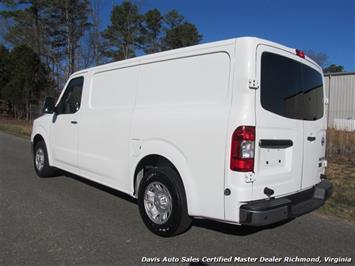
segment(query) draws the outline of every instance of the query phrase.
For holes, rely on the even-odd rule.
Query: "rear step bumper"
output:
[[[261,226],[270,224],[291,218],[297,217],[312,211],[322,206],[332,193],[332,184],[324,178],[322,181],[309,190],[304,191],[284,197],[275,199],[254,201],[241,206],[240,209],[240,224],[255,226]]]

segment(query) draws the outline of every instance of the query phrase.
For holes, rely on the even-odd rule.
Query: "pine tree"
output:
[[[88,14],[90,10],[89,0],[53,0],[48,7],[45,19],[46,25],[48,25],[47,32],[50,45],[54,52],[57,62],[67,59],[68,64],[66,76],[68,76],[78,69],[76,69],[78,53],[77,52],[80,42],[80,40],[90,25],[88,21]]]
[[[139,14],[137,5],[136,5],[129,1],[125,1],[120,5],[114,6],[111,15],[111,24],[104,30],[103,35],[106,41],[105,55],[116,60],[120,60],[130,58],[135,56],[135,52],[137,48],[139,48],[142,41],[141,28],[142,16]]]
[[[164,30],[165,32],[162,42],[163,49],[166,50],[174,49],[189,46],[198,44],[202,39],[202,35],[198,31],[195,25],[186,21],[184,17],[175,10],[172,10],[164,16],[165,28]]]
[[[186,21],[184,17],[175,10],[172,10],[163,17],[158,9],[148,10],[143,16],[139,12],[137,5],[129,1],[125,1],[121,4],[114,7],[111,14],[111,24],[104,30],[103,35],[106,41],[105,46],[105,55],[114,60],[120,60],[130,58],[135,56],[137,51],[142,51],[147,54],[172,49],[198,44],[202,38],[197,29],[194,25]]]
[[[10,73],[9,69],[9,65],[10,59],[9,58],[10,54],[8,50],[5,46],[1,45],[0,46],[0,99],[3,98],[2,95],[2,91],[5,85],[8,83],[9,79],[9,75]]]
[[[10,74],[7,82],[3,89],[3,95],[4,99],[11,103],[16,118],[23,118],[30,119],[30,104],[36,102],[43,91],[47,88],[51,86],[51,83],[46,66],[40,62],[39,56],[30,48],[24,45],[20,45],[12,49],[10,56],[8,65]]]
[[[152,9],[145,13],[144,16],[142,31],[143,37],[144,35],[142,46],[145,53],[148,54],[158,52],[162,50],[163,49],[162,44],[162,40],[161,34],[163,22],[163,17],[158,9]]]
[[[186,22],[184,22],[184,23],[177,26],[166,31],[166,34],[164,40],[164,47],[166,50],[179,48],[198,44],[201,41],[202,37],[199,33],[197,29],[193,24]]]
[[[0,14],[3,18],[11,20],[10,26],[8,29],[4,39],[13,45],[25,44],[33,49],[37,54],[41,54],[41,37],[40,12],[40,7],[43,1],[44,0],[3,0],[4,5],[10,8],[9,10],[4,10],[0,12]]]

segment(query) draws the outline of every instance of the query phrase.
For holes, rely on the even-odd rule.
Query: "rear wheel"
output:
[[[56,174],[56,168],[52,167],[49,166],[48,155],[46,146],[44,141],[40,141],[35,145],[34,150],[34,164],[35,170],[38,176],[42,177],[46,177],[53,176]]]
[[[170,168],[166,167],[157,167],[146,172],[140,184],[138,194],[138,203],[141,216],[148,229],[157,235],[167,237],[179,234],[185,231],[190,227],[192,219],[188,216],[187,212],[186,195],[182,183],[178,174]]]

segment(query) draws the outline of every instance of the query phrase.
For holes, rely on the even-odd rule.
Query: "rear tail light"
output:
[[[254,164],[255,142],[255,126],[239,126],[234,132],[232,136],[231,146],[230,169],[234,171],[247,172],[254,170]]]

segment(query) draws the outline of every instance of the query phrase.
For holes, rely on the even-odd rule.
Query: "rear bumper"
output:
[[[310,212],[322,206],[332,193],[332,184],[328,181],[324,179],[312,188],[311,189],[294,194],[285,197],[274,199],[250,202],[240,207],[240,224],[256,226],[261,226],[270,224],[291,218],[297,217]]]

